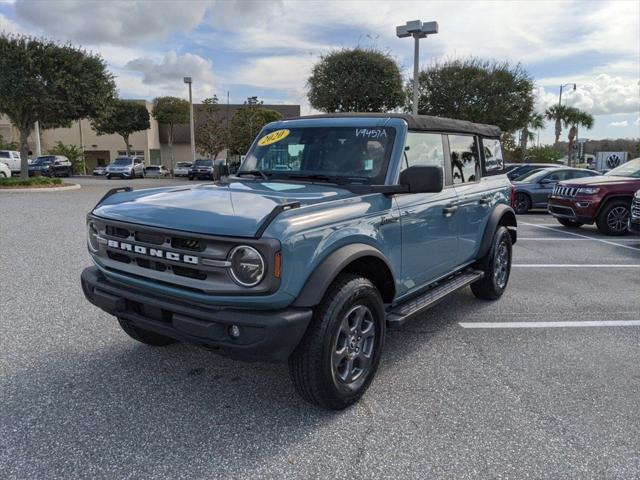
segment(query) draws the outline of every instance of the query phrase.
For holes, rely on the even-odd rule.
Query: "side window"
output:
[[[468,135],[448,135],[449,146],[450,150],[452,175],[454,185],[458,184],[471,183],[476,182],[480,180],[480,165],[478,148],[478,144],[476,137]]]
[[[592,172],[586,171],[572,171],[573,175],[572,178],[582,178],[589,177],[593,176]]]
[[[10,153],[8,152],[0,152],[0,158],[10,158]]]
[[[488,175],[502,174],[504,170],[504,164],[501,147],[499,139],[490,139],[484,138],[482,141],[484,157],[484,173]]]
[[[572,178],[568,175],[569,172],[565,170],[559,170],[561,171],[554,172],[543,178],[545,179],[543,180],[556,182],[564,180],[568,178]]]
[[[408,132],[405,146],[403,162],[401,171],[411,166],[439,166],[444,168],[444,152],[442,139],[442,135],[438,134],[413,132]]]

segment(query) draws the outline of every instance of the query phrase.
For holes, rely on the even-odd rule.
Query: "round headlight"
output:
[[[249,246],[237,246],[230,251],[228,258],[231,264],[229,271],[235,282],[244,287],[252,287],[258,284],[263,279],[265,272],[265,264],[263,259],[259,252],[254,248]]]
[[[93,222],[89,222],[87,225],[88,235],[88,241],[89,247],[93,252],[97,252],[99,248],[98,235],[98,230]]]

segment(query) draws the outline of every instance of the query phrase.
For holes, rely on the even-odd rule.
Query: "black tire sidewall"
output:
[[[531,208],[531,202],[527,194],[521,192],[517,192],[515,201],[516,211],[517,214],[524,214],[528,212]],[[518,209],[518,199],[523,197],[525,201],[525,205],[524,209]]]

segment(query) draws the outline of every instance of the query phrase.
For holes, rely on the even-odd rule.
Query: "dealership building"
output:
[[[40,130],[41,150],[43,155],[59,141],[66,145],[80,146],[82,134],[87,170],[89,172],[98,165],[107,165],[117,156],[126,154],[125,142],[120,135],[98,135],[91,127],[90,121],[86,119],[75,123],[69,128]],[[158,123],[151,114],[152,103],[142,100],[150,113],[150,129],[131,134],[129,140],[131,153],[143,159],[146,164],[171,166],[166,126]],[[174,139],[173,150],[176,161],[191,161],[190,133],[188,124],[174,125]],[[6,116],[0,114],[0,134],[5,142],[19,142],[19,132]],[[292,118],[300,115],[300,105],[265,105],[260,108],[275,110],[285,118]],[[227,122],[242,105],[238,104],[220,104],[218,111],[219,122]],[[194,103],[194,120],[196,129],[205,115],[204,105]],[[29,139],[30,156],[36,156],[36,139],[34,131]],[[219,153],[218,158],[226,158],[226,151]]]

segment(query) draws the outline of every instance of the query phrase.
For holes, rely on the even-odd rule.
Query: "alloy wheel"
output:
[[[375,321],[371,310],[364,305],[356,305],[347,312],[341,322],[334,346],[332,358],[332,370],[336,380],[344,384],[351,384],[365,378],[369,372],[373,361],[375,338]]]
[[[609,211],[607,215],[607,226],[613,231],[618,233],[626,231],[628,223],[629,215],[629,211],[626,207],[622,206],[617,206]]]
[[[506,284],[508,276],[510,259],[508,247],[506,242],[503,238],[498,245],[495,257],[494,274],[494,278],[497,286],[502,289]]]

